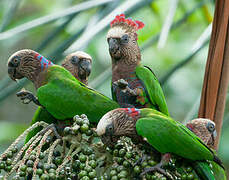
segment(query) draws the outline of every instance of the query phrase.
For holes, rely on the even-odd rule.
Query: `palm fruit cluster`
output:
[[[110,180],[143,179],[161,180],[168,179],[181,179],[187,180],[198,179],[195,173],[189,164],[177,158],[172,158],[167,166],[164,167],[169,177],[166,177],[158,172],[152,172],[142,175],[141,174],[145,168],[151,167],[157,164],[160,160],[160,154],[152,150],[150,147],[138,144],[134,144],[128,137],[121,137],[113,148],[105,147],[95,132],[94,127],[89,121],[85,115],[80,116],[74,116],[74,125],[64,128],[63,135],[60,139],[55,136],[55,132],[50,126],[45,123],[39,122],[45,128],[35,136],[27,143],[23,145],[19,140],[38,125],[34,125],[24,132],[0,157],[0,168],[1,174],[0,179],[36,179],[38,178],[44,180],[61,179],[76,179],[85,180],[94,179],[103,180],[101,179]]]

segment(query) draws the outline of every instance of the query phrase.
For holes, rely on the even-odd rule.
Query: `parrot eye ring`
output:
[[[77,65],[79,62],[80,61],[78,57],[77,56],[73,56],[71,59],[71,63],[75,65]]]
[[[20,57],[16,56],[12,59],[12,64],[14,67],[18,67],[18,66],[20,62]]]
[[[207,130],[208,128],[209,132],[213,132],[215,129],[215,125],[213,123],[209,122],[207,125]]]
[[[129,41],[129,36],[126,34],[122,36],[121,39],[121,43],[124,44],[128,43]]]

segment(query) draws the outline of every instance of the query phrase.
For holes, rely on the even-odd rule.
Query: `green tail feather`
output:
[[[206,162],[205,162],[195,161],[197,162],[193,162],[193,167],[200,178],[204,180],[226,180],[226,176],[225,171],[221,166],[216,163],[212,161],[210,163]]]

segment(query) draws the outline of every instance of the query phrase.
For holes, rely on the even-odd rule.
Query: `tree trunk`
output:
[[[199,117],[208,118],[212,120],[216,123],[216,128],[218,136],[217,136],[214,147],[217,151],[218,148],[222,125],[225,105],[226,100],[226,96],[229,78],[229,18],[229,0],[217,0],[216,2],[212,33],[211,38],[206,66],[201,98],[199,112]]]

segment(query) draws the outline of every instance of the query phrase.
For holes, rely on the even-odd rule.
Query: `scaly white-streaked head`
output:
[[[112,60],[117,61],[121,59],[123,59],[125,63],[129,65],[137,62],[140,61],[141,56],[140,55],[140,50],[137,43],[137,35],[136,31],[144,27],[143,23],[139,21],[134,21],[129,18],[125,19],[125,14],[120,14],[122,15],[117,15],[115,19],[111,22],[111,28],[108,32],[107,36],[107,40],[109,45],[109,51],[112,58]]]
[[[208,145],[212,145],[214,144],[214,140],[217,135],[215,128],[215,123],[209,119],[203,118],[198,118],[190,121],[186,126],[200,138],[204,143]]]
[[[139,116],[140,111],[134,108],[119,108],[111,111],[105,114],[100,120],[97,126],[96,132],[101,138],[104,144],[112,146],[118,139],[120,136],[137,137],[135,125],[137,120]]]
[[[87,85],[88,83],[88,78],[91,72],[91,67],[92,59],[90,55],[82,51],[78,51],[71,54],[66,57],[62,64],[63,67],[72,73],[72,75],[80,81]]]

